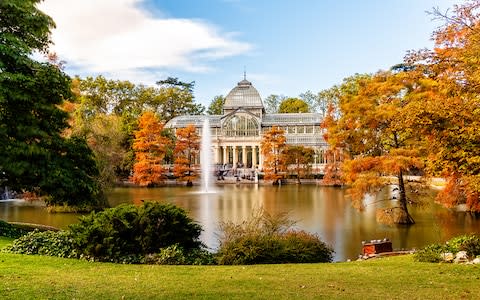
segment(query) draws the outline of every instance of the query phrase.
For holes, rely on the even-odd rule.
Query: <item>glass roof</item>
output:
[[[241,107],[258,108],[263,108],[263,104],[260,95],[257,90],[253,87],[252,83],[245,79],[238,83],[236,87],[230,91],[230,92],[226,97],[225,101],[224,108],[228,109]]]
[[[319,125],[322,120],[321,114],[317,113],[283,113],[279,114],[265,114],[263,117],[262,124],[263,126],[288,125]]]
[[[166,129],[167,128],[182,128],[192,124],[196,127],[200,127],[203,126],[203,122],[207,117],[209,119],[210,127],[220,127],[220,120],[222,116],[223,115],[186,115],[184,116],[178,116],[172,119],[165,124]]]

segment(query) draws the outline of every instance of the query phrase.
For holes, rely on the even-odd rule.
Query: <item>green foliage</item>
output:
[[[189,218],[184,210],[171,204],[161,204],[148,202],[139,207],[131,205],[123,205],[86,216],[82,217],[79,223],[71,225],[71,230],[83,255],[104,261],[121,261],[133,255],[144,255],[158,252],[163,248],[176,244],[188,250],[202,247],[199,237],[202,227]]]
[[[419,250],[414,253],[414,260],[420,262],[439,262],[443,261],[442,256],[441,258],[442,253],[445,253],[445,248],[443,245],[437,244],[431,244]]]
[[[303,100],[298,98],[289,98],[282,100],[279,106],[278,112],[281,113],[306,113],[310,111],[309,105]]]
[[[259,212],[239,225],[232,222],[222,223],[221,226],[222,235],[219,250],[217,254],[218,263],[227,265],[234,264],[254,264],[277,263],[301,263],[330,262],[333,258],[333,250],[323,242],[320,239],[317,235],[311,234],[304,231],[297,231],[290,228],[294,223],[285,215],[272,216],[264,212]]]
[[[207,114],[210,115],[219,115],[223,113],[223,106],[225,102],[225,98],[221,95],[218,95],[213,98],[209,106],[208,105]]]
[[[446,244],[446,249],[450,252],[455,253],[461,251],[466,251],[469,257],[474,257],[480,254],[480,237],[476,235],[463,235],[450,239]]]
[[[145,255],[144,262],[148,264],[175,265],[212,265],[216,263],[215,258],[213,254],[203,249],[192,249],[188,251],[176,244],[163,248],[162,248],[159,253]]]
[[[280,103],[285,99],[286,99],[286,97],[282,95],[276,95],[272,94],[272,95],[267,96],[263,101],[265,108],[266,112],[270,114],[277,113],[278,113]]]
[[[91,152],[84,142],[78,139],[65,139],[62,135],[67,127],[67,113],[58,107],[63,101],[72,96],[70,88],[71,80],[58,66],[50,63],[41,63],[32,59],[30,55],[35,51],[46,53],[50,40],[50,29],[54,27],[53,20],[36,8],[37,0],[5,0],[0,2],[0,62],[0,141],[0,166],[4,183],[15,190],[34,191],[38,190],[43,194],[49,195],[52,202],[57,204],[61,203],[76,204],[94,201],[97,188],[92,176],[96,175],[96,166],[91,157]]]
[[[13,241],[12,245],[6,248],[5,251],[12,253],[33,255],[34,254],[52,256],[67,258],[78,258],[79,254],[78,249],[72,234],[68,231],[41,231],[35,230]]]
[[[13,238],[18,238],[28,233],[28,231],[17,227],[4,221],[0,220],[0,236],[8,237]]]
[[[476,235],[472,234],[473,235],[462,235],[451,239],[443,244],[432,244],[425,247],[415,252],[414,257],[414,261],[425,262],[438,262],[443,261],[442,256],[443,253],[452,253],[454,254],[460,251],[466,251],[468,256],[472,258],[480,255],[480,237]]]

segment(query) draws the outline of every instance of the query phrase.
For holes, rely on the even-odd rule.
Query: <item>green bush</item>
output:
[[[203,249],[192,249],[187,251],[181,247],[177,244],[164,248],[162,248],[160,252],[155,254],[147,254],[142,262],[149,264],[174,265],[212,265],[216,263],[215,258],[213,254]]]
[[[229,222],[220,224],[222,235],[220,241],[220,246],[217,255],[218,264],[257,264],[280,263],[303,263],[326,262],[332,261],[333,255],[333,250],[329,247],[316,235],[301,231],[292,230],[291,227],[294,223],[285,215],[272,216],[264,212],[258,212],[248,220],[240,224]]]
[[[442,256],[443,253],[450,253],[455,254],[460,251],[466,251],[468,256],[472,258],[480,254],[480,237],[473,235],[462,235],[451,239],[444,244],[432,244],[425,247],[415,252],[414,257],[414,261],[425,262],[439,262],[443,261]]]
[[[414,253],[414,260],[420,262],[439,262],[443,261],[441,255],[446,252],[444,246],[439,244],[431,244],[419,250]]]
[[[3,236],[13,238],[18,238],[28,233],[28,231],[24,229],[19,228],[11,224],[4,221],[0,220],[0,236]]]
[[[469,257],[474,257],[480,254],[480,238],[476,235],[473,234],[469,235],[464,235],[453,238],[446,243],[446,249],[450,252],[455,253],[461,251],[466,251]]]
[[[8,246],[5,251],[12,253],[23,254],[35,254],[68,258],[78,258],[78,253],[77,248],[74,240],[70,232],[66,231],[41,231],[35,230],[13,241],[12,245]]]
[[[185,249],[199,249],[202,245],[199,239],[201,227],[188,217],[184,210],[171,204],[163,204],[147,202],[139,207],[132,205],[123,205],[86,216],[82,217],[79,223],[71,225],[70,228],[82,255],[96,260],[120,262],[138,262],[147,254],[158,253],[161,249],[176,244]]]

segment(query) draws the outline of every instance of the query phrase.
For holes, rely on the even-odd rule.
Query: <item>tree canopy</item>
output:
[[[58,66],[49,62],[42,63],[32,59],[31,54],[35,51],[46,54],[50,43],[50,31],[55,25],[52,19],[36,8],[37,0],[5,0],[0,2],[0,132],[2,142],[0,146],[0,169],[3,183],[18,191],[33,191],[48,195],[48,204],[66,204],[79,206],[96,204],[99,189],[94,179],[98,172],[92,153],[83,138],[65,138],[62,134],[68,127],[68,114],[59,108],[65,99],[72,97],[70,86],[71,80]]]
[[[177,138],[174,151],[174,174],[180,181],[186,181],[187,186],[192,186],[194,181],[199,175],[197,170],[195,167],[195,160],[199,157],[200,143],[200,137],[196,131],[196,129],[192,124],[186,127],[177,129],[176,136]]]
[[[283,100],[282,100],[279,106],[278,112],[281,113],[306,113],[310,111],[310,109],[308,105],[304,100],[297,98],[288,98]]]
[[[218,95],[213,98],[207,110],[207,114],[210,115],[221,115],[223,112],[223,108],[225,101],[225,97],[221,96],[223,95]]]
[[[133,175],[131,179],[133,182],[142,186],[152,186],[160,183],[164,181],[166,177],[166,171],[163,165],[163,160],[167,152],[167,149],[171,141],[162,135],[163,125],[152,112],[144,112],[140,118],[139,123],[139,128],[135,133],[133,148],[135,152],[135,163],[133,167]]]
[[[271,129],[265,132],[262,138],[261,145],[261,152],[264,157],[263,167],[264,171],[264,178],[267,180],[272,180],[274,185],[278,185],[281,179],[285,178],[286,165],[285,161],[286,157],[284,152],[286,148],[286,139],[284,130],[278,127],[274,126]]]

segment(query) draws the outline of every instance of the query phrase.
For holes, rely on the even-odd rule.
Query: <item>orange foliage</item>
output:
[[[182,128],[177,129],[176,134],[177,139],[176,141],[174,153],[175,160],[174,163],[174,174],[179,180],[187,182],[187,185],[191,185],[196,178],[198,178],[198,173],[197,169],[195,165],[195,161],[199,154],[200,144],[200,138],[196,131],[195,126],[189,125],[189,126]]]
[[[272,180],[274,184],[278,184],[279,180],[283,179],[285,174],[286,168],[286,159],[285,155],[286,143],[286,139],[284,130],[278,127],[274,126],[268,131],[264,133],[261,143],[261,150],[264,157],[263,167],[264,169],[264,178],[267,180]]]
[[[142,186],[150,186],[161,183],[165,178],[166,169],[163,166],[163,161],[167,148],[170,143],[170,140],[162,135],[163,125],[152,112],[146,112],[139,118],[139,128],[135,133],[135,138],[133,144],[133,148],[135,152],[135,162],[133,168],[133,175],[131,181]]]

